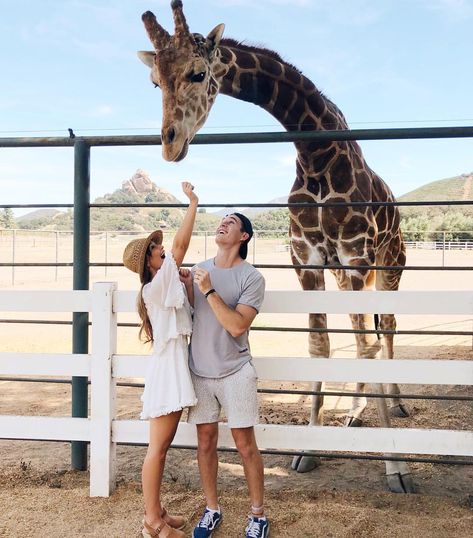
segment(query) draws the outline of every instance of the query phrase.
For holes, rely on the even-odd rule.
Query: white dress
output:
[[[145,380],[145,387],[141,399],[143,403],[141,420],[168,414],[196,404],[197,402],[188,366],[188,337],[192,331],[191,309],[183,283],[179,281],[178,269],[172,254],[168,254],[161,267],[152,280],[143,287],[142,294],[153,330],[154,342],[152,355],[150,356]]]

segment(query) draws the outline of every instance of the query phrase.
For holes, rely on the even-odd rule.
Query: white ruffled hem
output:
[[[173,409],[166,408],[162,407],[152,411],[148,413],[143,412],[139,415],[141,420],[147,420],[151,418],[157,418],[161,416],[167,415],[175,412],[180,411],[187,407],[191,407],[197,405],[197,398],[187,403],[183,403]]]

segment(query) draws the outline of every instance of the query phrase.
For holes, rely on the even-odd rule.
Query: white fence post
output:
[[[92,311],[92,347],[91,370],[91,418],[90,467],[90,497],[99,496],[108,497],[115,487],[116,463],[116,444],[112,440],[112,422],[115,416],[116,390],[116,382],[112,375],[112,355],[116,353],[117,325],[117,317],[112,308],[113,294],[117,287],[116,283],[99,282],[94,284],[93,288]]]

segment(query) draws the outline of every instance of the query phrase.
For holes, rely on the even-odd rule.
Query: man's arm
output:
[[[235,338],[240,336],[248,330],[257,314],[257,310],[250,306],[241,304],[237,304],[235,310],[228,306],[216,292],[212,292],[207,298],[210,306],[220,324]]]
[[[218,294],[214,291],[208,295],[209,290],[213,290],[209,272],[199,266],[195,271],[194,278],[200,290],[207,298],[208,303],[217,319],[224,329],[228,331],[235,338],[240,336],[248,330],[257,314],[257,310],[249,305],[239,304],[234,309],[228,306]]]

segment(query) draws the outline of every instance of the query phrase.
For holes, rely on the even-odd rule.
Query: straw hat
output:
[[[154,230],[147,238],[135,239],[128,243],[124,250],[123,256],[123,260],[125,267],[134,272],[139,274],[141,283],[143,283],[144,277],[144,267],[148,248],[151,242],[158,244],[162,244],[163,240],[163,234],[161,230]]]

